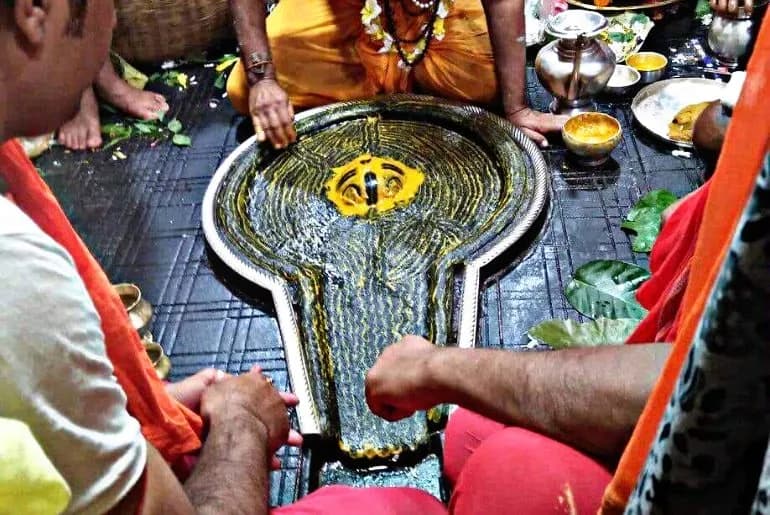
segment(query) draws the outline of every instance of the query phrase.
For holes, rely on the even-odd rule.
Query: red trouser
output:
[[[453,488],[449,511],[456,514],[514,514],[529,515],[552,514],[595,514],[599,508],[604,490],[612,476],[604,466],[568,446],[531,431],[515,427],[508,427],[461,408],[453,414],[446,429],[445,474]],[[273,515],[328,514],[351,514],[384,515],[400,514],[445,515],[448,509],[428,493],[410,488],[372,488],[360,489],[338,486],[320,489],[291,506],[273,510]]]

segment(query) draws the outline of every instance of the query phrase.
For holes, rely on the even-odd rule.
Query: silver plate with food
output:
[[[636,119],[643,127],[662,140],[684,148],[692,148],[691,130],[695,120],[708,103],[720,99],[725,84],[719,81],[700,78],[677,78],[656,82],[646,87],[637,94],[632,103],[632,110]]]

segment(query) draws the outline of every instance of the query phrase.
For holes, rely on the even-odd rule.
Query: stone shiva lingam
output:
[[[438,345],[475,345],[480,269],[518,240],[538,218],[547,200],[546,164],[535,145],[505,121],[482,110],[423,97],[399,96],[379,100],[342,103],[303,113],[297,118],[298,143],[281,152],[249,140],[224,162],[215,175],[204,199],[203,226],[208,242],[224,263],[243,277],[268,289],[273,294],[293,391],[301,398],[296,415],[313,453],[313,484],[381,484],[417,486],[440,496],[440,448],[435,437],[442,428],[440,413],[421,413],[392,424],[370,413],[364,395],[364,377],[385,347],[409,333],[425,336]]]
[[[579,10],[569,10],[552,17],[546,26],[546,32],[557,39],[541,49],[536,57],[535,66],[537,75],[542,85],[555,97],[549,109],[555,113],[572,115],[577,113],[595,110],[593,98],[604,89],[615,69],[615,55],[607,44],[596,37],[608,27],[608,20],[598,12]]]

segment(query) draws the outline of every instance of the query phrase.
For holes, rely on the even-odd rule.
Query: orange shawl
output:
[[[618,466],[615,476],[605,492],[601,513],[606,514],[622,513],[643,467],[694,336],[707,300],[733,236],[734,231],[754,186],[756,175],[767,151],[770,134],[770,104],[767,100],[768,89],[766,84],[770,77],[770,12],[765,17],[755,49],[747,70],[748,74],[740,100],[735,108],[715,174],[712,179],[703,219],[691,264],[691,272],[679,316],[679,328],[671,354],[643,412]]]
[[[0,176],[4,179],[15,202],[42,230],[69,252],[100,316],[107,354],[113,365],[116,378],[128,397],[128,412],[137,419],[147,440],[154,445],[169,463],[174,463],[182,456],[200,448],[201,418],[179,404],[167,394],[164,384],[159,380],[144,350],[137,332],[133,328],[121,301],[101,267],[76,233],[56,199],[16,140],[0,144]]]

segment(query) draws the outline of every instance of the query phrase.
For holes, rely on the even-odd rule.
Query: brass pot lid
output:
[[[581,35],[589,38],[597,36],[608,27],[608,21],[605,16],[595,11],[583,10],[567,10],[552,17],[547,24],[545,29],[547,33],[553,37],[560,39],[575,40]]]

